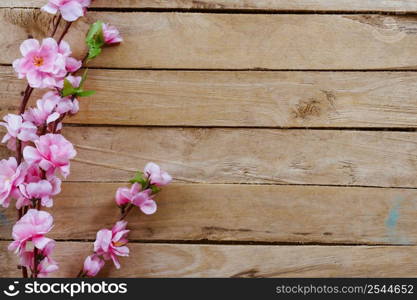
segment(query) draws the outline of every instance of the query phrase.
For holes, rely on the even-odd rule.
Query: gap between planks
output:
[[[101,12],[134,13],[137,12],[168,13],[181,13],[185,14],[190,13],[220,14],[264,15],[313,15],[311,14],[320,15],[361,15],[365,14],[374,15],[400,16],[404,16],[411,15],[409,16],[417,15],[417,11],[395,11],[373,10],[359,10],[355,11],[351,10],[305,10],[299,9],[295,10],[273,9],[213,9],[183,8],[132,8],[102,7],[91,7],[88,11]],[[0,9],[16,9],[39,10],[39,7],[34,7],[14,6],[12,7],[0,6]]]
[[[410,12],[412,13],[417,11],[417,5],[409,0],[389,0],[380,2],[365,0],[353,0],[349,1],[343,0],[334,1],[328,0],[315,0],[311,1],[299,0],[289,1],[271,0],[202,0],[198,1],[190,0],[174,0],[166,1],[144,0],[101,0],[98,2],[93,2],[90,9],[92,10],[125,11],[152,11],[159,12],[170,11],[216,13],[218,12],[243,13],[277,13],[281,12],[296,13],[338,13],[342,12],[349,13],[367,12],[372,13],[401,13]],[[33,8],[38,8],[44,5],[44,0],[12,0],[14,1],[1,0],[0,7]]]
[[[156,244],[179,245],[214,245],[237,246],[281,246],[306,247],[310,246],[335,247],[339,246],[354,247],[368,246],[371,247],[409,247],[416,246],[413,244],[406,244],[384,243],[334,243],[312,242],[280,242],[258,241],[237,241],[209,240],[205,239],[199,240],[178,240],[174,239],[170,240],[151,240],[129,239],[129,244]],[[55,242],[78,243],[94,243],[96,239],[65,239],[55,238]],[[12,239],[8,239],[0,238],[0,242],[12,242]]]

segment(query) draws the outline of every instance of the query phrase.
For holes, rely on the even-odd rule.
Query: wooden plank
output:
[[[281,10],[288,11],[292,10],[299,11],[308,11],[312,10],[325,11],[375,11],[406,12],[417,11],[417,4],[412,0],[386,0],[382,1],[364,0],[294,0],[290,1],[284,0],[202,0],[198,1],[192,0],[101,0],[93,2],[92,7],[107,8],[170,8],[193,9],[230,9],[253,10]],[[0,7],[40,7],[44,5],[47,0],[2,0]]]
[[[143,71],[121,70],[91,70],[86,88],[96,90],[97,94],[90,98],[81,99],[81,112],[75,117],[68,119],[69,123],[83,124],[189,126],[296,127],[385,127],[400,128],[417,126],[416,110],[417,104],[417,74],[413,72],[257,72]],[[10,112],[16,112],[21,98],[21,92],[25,87],[25,82],[18,79],[10,67],[0,67],[0,116]],[[33,101],[42,96],[40,91],[32,97]]]
[[[387,244],[408,245],[417,243],[417,191],[407,189],[354,188],[327,187],[248,185],[222,185],[176,184],[165,189],[157,198],[159,209],[155,215],[146,216],[134,211],[129,215],[130,239],[135,240],[190,240],[241,241],[290,243]],[[114,203],[115,190],[125,184],[81,183],[66,183],[63,188],[63,193],[56,199],[52,213],[56,221],[51,237],[64,240],[75,239],[95,239],[96,232],[102,228],[110,228],[120,213]],[[17,214],[11,207],[1,219],[0,238],[7,239],[11,237],[11,229]],[[77,220],[77,226],[71,226],[73,220]]]
[[[160,164],[175,177],[178,182],[213,183],[264,183],[287,184],[357,185],[395,187],[417,187],[417,171],[416,164],[417,132],[351,131],[325,130],[283,130],[261,129],[183,128],[87,127],[75,127],[66,128],[64,135],[77,146],[78,156],[73,162],[71,180],[82,181],[126,182],[150,160]],[[4,131],[3,126],[0,133]]]
[[[417,248],[410,246],[380,246],[376,247],[362,246],[248,246],[155,244],[130,244],[131,257],[121,259],[122,268],[118,271],[108,263],[106,267],[98,276],[103,277],[413,277],[417,276],[417,267],[414,262]],[[92,243],[74,242],[58,242],[54,256],[60,265],[59,271],[50,275],[56,277],[75,277],[81,267],[83,260],[92,250]],[[0,267],[0,277],[20,277],[19,271],[16,267],[17,260],[15,254],[6,250],[7,242],[0,242],[0,257],[3,262]]]
[[[88,18],[80,20],[72,29],[67,39],[72,43],[76,54],[82,57],[84,36],[87,30],[87,24],[99,19],[113,24],[120,28],[125,41],[122,45],[108,49],[91,65],[97,67],[121,68],[240,69],[324,69],[328,70],[353,69],[415,69],[417,65],[415,50],[417,46],[417,16],[351,15],[287,15],[168,13],[139,13],[91,12]],[[23,39],[27,38],[29,34],[38,38],[49,32],[50,17],[33,10],[5,9],[0,12],[0,26],[3,30],[0,36],[3,42],[0,48],[2,54],[0,64],[9,64],[20,55],[17,50]]]

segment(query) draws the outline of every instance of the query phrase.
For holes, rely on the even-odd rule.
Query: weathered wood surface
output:
[[[381,246],[280,246],[196,245],[154,244],[130,244],[131,254],[129,258],[122,258],[122,268],[118,271],[108,263],[106,268],[98,275],[102,277],[417,277],[417,267],[414,262],[417,248],[412,246],[387,247]],[[74,277],[80,269],[84,258],[92,252],[92,243],[74,242],[58,242],[55,257],[60,264],[59,271],[50,275],[57,277]],[[7,262],[2,269],[2,277],[19,277],[20,273],[15,267],[16,255],[7,251],[0,251],[0,258],[3,262]],[[8,242],[0,242],[0,249],[6,249]]]
[[[98,67],[117,68],[169,68],[192,69],[324,69],[415,69],[417,65],[415,50],[417,46],[417,16],[349,15],[277,15],[231,14],[171,13],[138,13],[92,12],[88,18],[80,20],[77,25],[73,27],[67,39],[75,45],[81,45],[89,23],[97,19],[114,24],[119,27],[126,41],[121,46],[110,48],[91,65]],[[32,10],[5,9],[0,12],[1,39],[2,39],[0,63],[9,64],[19,56],[18,48],[22,40],[31,35],[42,38],[48,30],[49,17]],[[80,57],[83,49],[79,46],[74,49]]]
[[[378,11],[401,12],[412,12],[417,11],[417,3],[412,0],[316,0],[217,0],[201,0],[197,1],[193,0],[97,0],[93,2],[92,7],[105,8],[172,8],[195,9],[219,9],[266,10],[282,10],[287,11],[291,10],[302,11],[318,10],[319,11]],[[44,5],[46,0],[2,0],[0,7],[40,7]]]
[[[258,185],[222,185],[176,184],[165,189],[157,198],[159,209],[155,215],[149,216],[133,211],[128,219],[131,230],[130,239],[154,241],[160,240],[217,241],[238,241],[292,243],[379,244],[415,244],[417,240],[417,190],[402,189],[356,188]],[[55,219],[55,226],[50,236],[60,240],[81,239],[94,240],[98,229],[112,226],[120,212],[115,205],[113,198],[116,190],[122,184],[78,183],[66,183],[63,187],[63,193],[55,199],[55,205],[51,212]],[[8,209],[2,219],[0,230],[0,238],[7,239],[11,237],[11,227],[16,217],[15,209]],[[72,225],[73,220],[77,220],[77,226]]]
[[[160,164],[180,182],[209,183],[263,183],[286,184],[359,185],[389,187],[417,187],[417,132],[409,132],[311,130],[235,129],[207,128],[152,128],[118,127],[68,127],[63,134],[76,145],[78,153],[72,164],[72,173],[68,180],[87,181],[127,181],[150,160]],[[2,144],[2,155],[7,155]],[[5,130],[1,126],[0,135]]]
[[[297,127],[390,127],[394,128],[417,127],[417,75],[412,72],[260,72],[144,71],[120,70],[90,70],[86,88],[96,90],[97,94],[93,97],[81,99],[81,108],[78,115],[68,119],[69,123],[83,124],[188,126]],[[20,92],[25,88],[25,83],[17,78],[11,67],[0,67],[0,115],[16,112],[21,98]],[[32,97],[32,104],[42,96],[40,91]]]

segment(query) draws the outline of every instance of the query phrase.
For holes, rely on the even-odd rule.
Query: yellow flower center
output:
[[[36,56],[35,56],[33,60],[33,64],[37,67],[39,67],[43,65],[44,63],[44,59],[42,57]]]
[[[120,247],[126,245],[126,242],[123,242],[120,241],[112,243],[115,245],[113,246]]]

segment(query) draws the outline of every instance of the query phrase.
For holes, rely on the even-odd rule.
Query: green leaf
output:
[[[88,58],[86,59],[90,60],[95,58],[101,54],[102,50],[102,49],[98,47],[98,48],[95,46],[89,48]]]
[[[90,29],[86,37],[86,41],[88,45],[95,45],[100,47],[104,45],[104,40],[103,27],[103,23],[102,21],[98,21],[96,22],[90,26]]]
[[[88,97],[93,95],[97,92],[93,90],[86,91],[82,90],[76,90],[78,91],[74,94],[77,96],[82,97]]]
[[[64,88],[62,90],[62,96],[65,97],[75,94],[77,91],[67,79],[64,79]]]
[[[93,59],[96,57],[101,53],[102,49],[101,49],[105,43],[103,29],[103,23],[102,21],[98,21],[93,24],[92,24],[88,33],[86,37],[86,42],[89,48],[88,59],[89,60]]]

